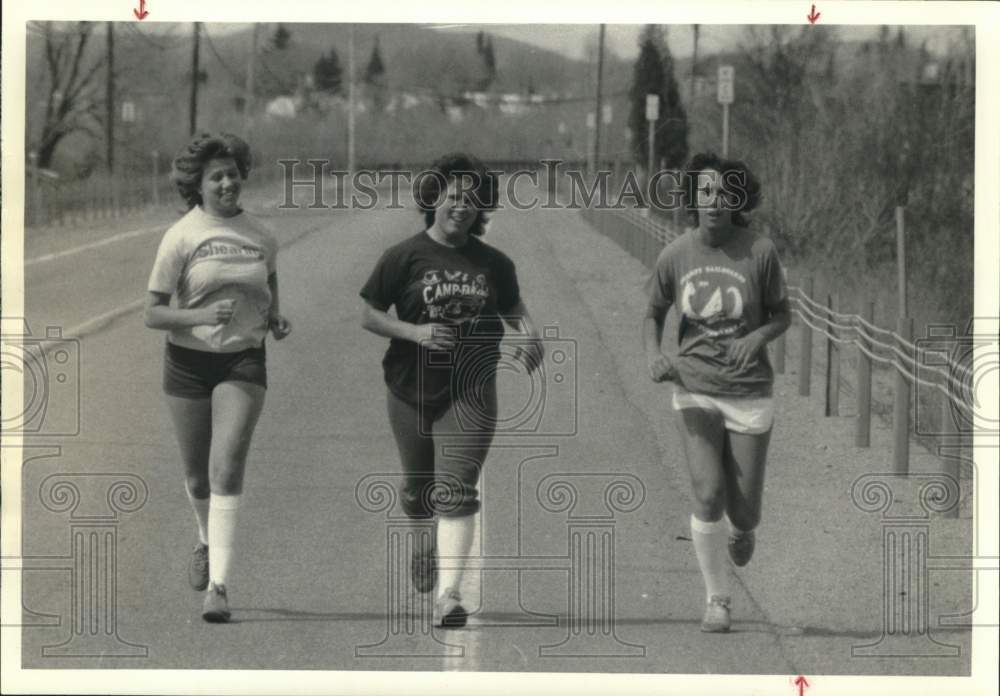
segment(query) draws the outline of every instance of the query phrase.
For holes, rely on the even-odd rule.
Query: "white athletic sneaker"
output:
[[[434,604],[434,624],[439,627],[446,628],[460,628],[466,625],[468,615],[461,603],[460,593],[455,588],[447,588]]]
[[[713,595],[706,607],[705,613],[701,625],[701,630],[704,632],[716,633],[729,632],[731,623],[730,618],[730,607],[731,601],[730,597],[725,596]]]

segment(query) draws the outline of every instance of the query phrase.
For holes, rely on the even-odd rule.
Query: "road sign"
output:
[[[646,119],[649,121],[656,121],[659,116],[659,95],[655,94],[647,94],[646,99]]]
[[[606,125],[612,123],[613,119],[613,113],[611,104],[602,104],[602,123]]]
[[[725,65],[721,65],[718,70],[717,86],[718,90],[717,95],[718,103],[723,104],[732,104],[734,100],[734,70],[733,66]]]
[[[135,103],[131,101],[124,101],[122,104],[122,121],[126,123],[131,123],[135,121],[136,115]]]
[[[596,126],[596,117],[594,112],[587,112],[586,124],[588,129],[594,129]]]

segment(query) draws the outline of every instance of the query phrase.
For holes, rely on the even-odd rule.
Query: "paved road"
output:
[[[464,592],[476,612],[465,631],[431,631],[412,599],[396,600],[400,575],[393,573],[400,522],[378,483],[392,483],[399,467],[387,426],[380,366],[385,342],[359,329],[357,292],[382,248],[418,229],[413,211],[278,211],[258,202],[284,246],[279,262],[283,307],[296,326],[291,339],[268,347],[271,389],[252,448],[231,599],[233,624],[208,626],[199,619],[200,595],[187,588],[184,568],[195,535],[160,389],[162,336],[143,327],[139,313],[128,314],[80,342],[80,434],[41,441],[60,447],[59,456],[35,458],[24,466],[25,542],[24,604],[23,661],[33,668],[171,668],[811,674],[968,674],[970,633],[960,628],[937,628],[933,638],[958,650],[952,657],[907,657],[914,642],[877,648],[875,657],[852,656],[852,646],[879,643],[883,625],[882,519],[851,504],[850,486],[861,474],[888,470],[889,433],[876,430],[871,451],[848,447],[849,421],[822,418],[818,401],[796,397],[793,383],[779,377],[779,427],[775,432],[758,554],[734,579],[734,633],[706,636],[697,629],[704,597],[688,531],[689,487],[664,388],[647,382],[638,340],[638,319],[643,309],[643,268],[569,210],[497,214],[488,238],[515,259],[526,299],[539,323],[552,327],[544,407],[533,431],[502,435],[482,475],[484,506],[474,557],[482,573],[468,573]],[[51,323],[70,327],[141,298],[159,234],[153,231],[32,265],[26,271],[27,316],[34,330]],[[36,558],[69,555],[84,515],[108,514],[108,483],[140,480],[149,494],[142,506],[103,523],[117,545],[113,599],[89,599],[72,590],[98,584],[69,561]],[[967,572],[931,572],[930,618],[972,608],[971,585]],[[543,385],[506,372],[501,383],[502,413],[514,428],[533,413]],[[929,521],[933,548],[968,554],[971,525],[968,519]],[[82,490],[75,520],[45,495],[52,474],[64,474]],[[88,657],[56,657],[81,611],[89,617],[75,646]],[[914,507],[914,487],[901,486],[894,505]],[[79,547],[76,558],[104,558],[98,552]],[[94,638],[113,624],[118,634]],[[37,253],[59,253],[58,242]],[[116,613],[85,612],[94,605]]]

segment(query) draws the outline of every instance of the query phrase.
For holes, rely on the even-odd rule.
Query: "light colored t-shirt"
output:
[[[652,277],[651,304],[661,307],[675,306],[680,316],[676,365],[680,382],[688,391],[715,396],[770,396],[774,374],[765,349],[741,369],[728,355],[729,344],[758,328],[788,300],[780,261],[772,240],[744,228],[736,228],[731,238],[718,248],[703,243],[697,230],[690,230],[667,246],[660,254]]]
[[[171,294],[178,308],[201,308],[220,300],[230,299],[235,301],[233,317],[228,324],[204,325],[171,330],[168,336],[169,342],[182,347],[211,352],[234,352],[261,346],[266,333],[272,296],[267,281],[276,268],[277,245],[272,235],[261,222],[244,212],[228,218],[215,217],[196,206],[165,232],[160,244],[148,284],[148,291]]]

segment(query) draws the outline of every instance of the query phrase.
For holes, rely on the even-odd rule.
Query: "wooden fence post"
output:
[[[785,374],[786,348],[786,332],[779,336],[774,342],[774,369],[777,374]],[[783,266],[782,271],[784,282],[787,286],[787,271]]]
[[[160,204],[159,171],[159,155],[158,151],[154,149],[151,154],[152,160],[152,205],[157,208]]]
[[[800,396],[810,396],[811,378],[812,337],[811,330],[804,317],[809,310],[804,300],[802,306],[803,319],[801,328],[800,339],[799,393]],[[804,286],[801,290],[805,297],[812,298],[814,286],[814,280],[811,276],[806,278]]]
[[[942,473],[954,480],[956,489],[959,493],[959,497],[954,506],[946,510],[941,516],[954,519],[958,517],[961,497],[960,468],[960,463],[962,452],[961,442],[958,437],[959,431],[956,421],[957,415],[954,411],[952,401],[949,395],[952,391],[949,384],[949,394],[941,394],[941,422],[939,448],[948,448],[953,449],[953,456],[942,456]]]
[[[909,435],[910,385],[908,377],[903,373],[901,368],[906,367],[906,362],[897,355],[895,359],[901,363],[896,369],[895,382],[895,392],[893,418],[894,444],[894,473],[907,474],[909,467]],[[910,341],[912,337],[913,320],[909,317],[899,317],[897,321],[897,335],[905,341]]]
[[[870,447],[871,407],[872,366],[871,358],[859,349],[858,354],[858,373],[856,394],[857,398],[857,413],[855,439],[856,447]],[[874,302],[869,301],[865,306],[863,317],[868,322],[874,325]],[[864,333],[859,331],[858,342],[868,350],[872,352],[872,342],[864,337]]]
[[[826,337],[826,365],[825,416],[839,416],[839,384],[840,378],[839,347],[834,339]],[[836,306],[836,296],[828,293],[827,300],[827,323],[830,335],[837,337],[836,330],[829,324],[833,321],[832,314]]]

